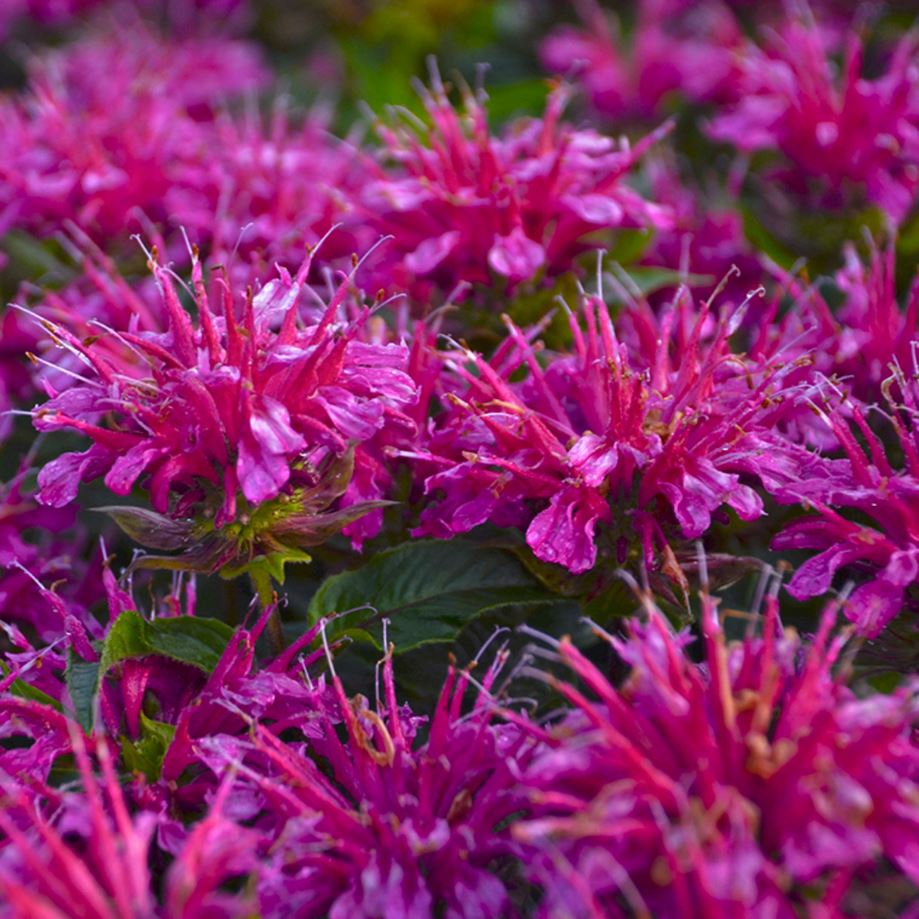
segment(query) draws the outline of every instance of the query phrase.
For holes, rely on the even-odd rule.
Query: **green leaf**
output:
[[[545,108],[547,92],[547,83],[543,77],[527,77],[507,83],[491,85],[488,89],[488,115],[491,124],[499,124],[514,118],[525,116],[538,117]]]
[[[638,606],[638,602],[630,586],[622,579],[614,576],[607,581],[597,593],[582,598],[582,610],[585,617],[603,626],[611,625],[615,620],[634,615]]]
[[[623,266],[628,266],[637,261],[645,254],[654,238],[654,234],[646,228],[617,228],[614,235],[612,244],[606,250],[604,258],[605,263],[615,262]]]
[[[901,674],[894,672],[886,672],[888,673],[877,674],[869,678],[868,682],[876,691],[886,694],[890,694],[894,692],[902,682],[902,678]]]
[[[87,731],[91,731],[93,726],[95,700],[98,689],[100,677],[100,662],[85,661],[79,658],[71,651],[69,657],[65,678],[67,688],[74,707],[74,713],[79,724]]]
[[[578,302],[578,277],[572,272],[566,272],[555,279],[550,286],[538,286],[534,289],[522,287],[515,291],[512,298],[501,297],[501,308],[520,326],[532,325],[544,319],[548,313],[555,311],[549,326],[545,329],[541,337],[550,348],[564,348],[570,344],[571,334],[569,323],[565,311],[559,308],[558,297],[570,305]],[[477,347],[480,343],[478,334],[496,314],[495,309],[489,309],[490,316],[474,317],[471,341]],[[506,332],[502,326],[498,334],[501,338]],[[493,348],[495,343],[481,342]]]
[[[142,711],[140,717],[141,737],[134,741],[122,735],[122,755],[125,765],[130,771],[143,774],[149,781],[154,782],[159,779],[164,758],[174,737],[176,729],[174,725],[150,719]]]
[[[232,627],[216,619],[183,616],[160,619],[147,623],[147,632],[150,645],[154,653],[193,665],[207,672],[213,671],[234,633]]]
[[[75,277],[76,273],[73,265],[68,263],[66,254],[59,243],[52,239],[41,240],[19,230],[11,230],[0,239],[0,249],[7,254],[16,277],[27,278],[34,281],[42,280],[50,283],[63,284]]]
[[[751,205],[741,203],[741,212],[744,235],[754,248],[764,253],[777,264],[787,269],[792,267],[800,255],[788,248],[787,244],[770,231]]]
[[[400,653],[430,642],[451,641],[468,622],[487,611],[508,606],[552,602],[558,599],[536,582],[512,554],[502,549],[456,540],[451,542],[431,541],[410,542],[379,554],[361,568],[336,575],[325,581],[313,597],[309,610],[311,621],[332,613],[355,610],[354,614],[332,624],[329,630],[337,634],[345,630],[362,629],[373,643],[381,647],[379,628],[370,633],[369,627],[385,617],[390,620],[389,637]]]
[[[111,626],[103,644],[100,667],[103,674],[119,661],[130,658],[141,657],[151,653],[145,634],[147,622],[137,611],[129,610],[122,613]]]
[[[40,703],[55,709],[61,712],[62,707],[60,703],[48,694],[18,678],[10,685],[10,692],[17,697]]]
[[[213,670],[233,634],[233,628],[216,619],[185,616],[163,618],[147,621],[134,610],[123,612],[110,629],[103,644],[101,666],[103,674],[118,661],[149,655],[159,655],[195,666],[207,672]]]
[[[224,580],[232,580],[248,573],[255,580],[266,577],[279,584],[284,584],[285,578],[285,565],[290,564],[309,564],[313,557],[303,550],[293,547],[285,547],[281,550],[257,556],[241,565],[227,565],[222,568],[219,573]]]

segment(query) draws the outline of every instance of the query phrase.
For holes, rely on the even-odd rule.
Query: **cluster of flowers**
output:
[[[0,282],[14,284],[0,347],[0,442],[9,479],[0,490],[0,915],[17,917],[450,916],[863,916],[878,897],[901,915],[919,899],[919,686],[914,675],[919,585],[919,282],[911,274],[909,233],[919,211],[919,48],[913,36],[871,44],[840,3],[794,12],[728,1],[637,0],[623,32],[591,2],[541,46],[553,78],[542,115],[494,126],[483,86],[447,86],[432,63],[418,116],[398,109],[372,120],[376,140],[334,137],[331,105],[304,112],[274,91],[268,59],[252,40],[183,26],[191,7],[242,25],[247,5],[226,0],[138,5],[20,2],[7,17],[63,25],[93,7],[99,18],[71,41],[29,59],[24,85],[0,97]],[[451,657],[445,680],[409,707],[383,617],[382,659],[364,686],[374,701],[345,687],[366,662],[343,610],[295,624],[275,591],[314,554],[331,582],[424,538],[455,541],[519,566],[534,602],[589,611],[591,628],[571,639],[549,614],[463,668]],[[815,281],[763,244],[769,232],[730,198],[768,187],[768,215],[814,215],[839,231],[826,274]],[[720,614],[711,589],[765,563],[747,556],[787,552],[791,577],[765,576],[751,614]],[[366,576],[361,603],[425,625],[426,584],[408,598],[378,573]],[[730,163],[719,184],[681,151],[688,110],[703,148]],[[228,582],[227,607],[254,591],[243,626],[215,600],[213,574]],[[513,604],[519,623],[531,612],[523,600],[494,600],[483,583],[480,613]],[[579,83],[595,115],[592,127],[571,121]],[[87,523],[80,503],[106,511],[121,533]],[[865,648],[882,679],[865,679]],[[613,139],[604,118],[632,133]]]
[[[509,916],[526,901],[541,915],[797,915],[815,901],[835,915],[860,914],[869,891],[898,876],[919,883],[919,754],[914,741],[919,686],[914,680],[890,694],[859,698],[846,687],[845,635],[833,635],[836,607],[825,610],[818,634],[808,645],[781,624],[775,591],[765,599],[765,614],[741,641],[728,642],[713,599],[702,597],[703,664],[693,662],[690,635],[675,631],[649,598],[619,639],[597,631],[631,672],[617,687],[568,640],[538,635],[530,654],[554,660],[553,671],[529,668],[569,703],[564,715],[538,719],[507,696],[502,672],[509,654],[501,648],[480,680],[452,667],[428,721],[397,701],[391,648],[384,658],[376,702],[346,694],[321,622],[273,660],[255,662],[255,644],[273,610],[270,605],[253,625],[233,632],[206,669],[171,657],[170,646],[134,657],[142,631],[196,623],[199,637],[216,634],[215,619],[176,617],[145,621],[111,580],[109,602],[112,618],[99,648],[72,615],[69,637],[37,653],[15,629],[1,704],[8,747],[0,755],[5,806],[1,812],[0,889],[9,916],[347,916]],[[62,669],[69,652],[101,682],[93,733],[69,718]],[[157,901],[152,865],[164,872],[162,905]],[[57,770],[75,779],[62,787],[53,780]],[[126,783],[117,776],[119,761],[133,773]],[[326,647],[303,653],[320,633]],[[49,596],[50,606],[67,618],[63,604]]]

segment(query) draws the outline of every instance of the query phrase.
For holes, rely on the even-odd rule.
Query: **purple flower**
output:
[[[38,22],[56,24],[66,21],[99,5],[100,0],[6,0],[0,13],[0,39],[5,39],[10,28],[21,20],[29,18]]]
[[[268,119],[249,112],[242,116],[219,115],[208,128],[209,134],[190,150],[180,152],[170,186],[165,190],[165,204],[171,226],[180,226],[211,260],[227,265],[233,279],[247,283],[270,272],[276,264],[294,264],[302,258],[304,245],[315,246],[332,227],[350,217],[351,201],[364,177],[355,145],[335,138],[328,132],[331,113],[318,107],[302,116],[279,99]],[[340,230],[324,241],[320,255],[325,263],[349,258],[352,252],[366,250],[376,239],[368,226],[354,225],[348,231]]]
[[[715,187],[696,188],[684,181],[679,172],[676,157],[668,155],[669,151],[659,151],[655,157],[649,159],[645,168],[655,201],[670,208],[674,216],[673,226],[654,235],[641,263],[654,267],[667,267],[678,271],[684,276],[700,275],[707,279],[692,283],[694,292],[708,294],[717,287],[720,291],[719,302],[740,304],[751,289],[759,284],[764,272],[760,258],[744,235],[742,216],[736,208],[727,204]],[[754,308],[745,315],[745,326],[755,326],[762,311]]]
[[[891,420],[903,453],[905,469],[895,470],[881,440],[869,427],[859,407],[850,408],[855,431],[831,411],[820,414],[846,452],[847,462],[815,467],[815,475],[789,488],[783,500],[799,500],[819,513],[793,522],[772,541],[775,549],[821,550],[798,567],[787,588],[793,596],[804,599],[826,593],[841,569],[859,576],[860,583],[848,598],[843,610],[861,632],[874,637],[909,604],[907,591],[919,581],[919,424],[919,393],[914,380],[907,381],[899,370],[894,376],[904,402],[900,410],[891,400]],[[858,512],[857,519],[846,519],[842,511]],[[862,447],[854,433],[859,432],[867,447]]]
[[[740,322],[743,310],[717,322],[710,340],[703,340],[703,330],[713,322],[707,304],[697,313],[685,289],[658,320],[646,305],[626,314],[628,341],[619,339],[601,299],[585,297],[578,322],[571,318],[574,353],[540,359],[524,334],[508,322],[510,337],[493,362],[465,352],[448,356],[462,393],[447,392],[448,411],[441,416],[430,441],[428,459],[437,471],[426,479],[425,490],[433,499],[422,513],[419,532],[445,538],[488,522],[525,529],[527,542],[538,559],[563,565],[575,574],[595,567],[599,557],[621,565],[635,545],[650,570],[659,554],[667,567],[672,557],[668,539],[675,533],[688,540],[702,537],[728,506],[746,521],[760,517],[763,501],[747,480],[777,488],[788,475],[790,445],[775,430],[780,420],[794,408],[795,390],[786,387],[783,377],[795,371],[795,363],[758,366],[731,352],[727,340]]]
[[[422,918],[440,912],[454,917],[506,916],[514,914],[509,895],[511,880],[495,870],[515,852],[506,825],[521,809],[518,779],[533,747],[517,726],[492,724],[495,703],[487,695],[504,656],[485,675],[484,691],[468,714],[461,715],[462,701],[471,680],[468,672],[449,672],[423,743],[416,738],[421,719],[396,702],[390,652],[383,667],[383,697],[375,707],[360,696],[349,700],[337,675],[332,676],[335,704],[303,746],[282,743],[275,735],[255,726],[252,742],[224,755],[257,792],[263,807],[258,820],[271,855],[259,879],[260,908],[265,917],[290,915],[340,918],[351,914]]]
[[[839,78],[828,54],[824,35],[816,25],[792,21],[773,35],[773,42],[762,47],[750,46],[742,59],[743,75],[738,103],[715,117],[708,130],[711,138],[733,144],[744,153],[779,150],[783,161],[778,174],[795,190],[803,191],[811,181],[818,181],[824,205],[834,206],[851,199],[852,189],[883,210],[895,224],[902,222],[914,205],[919,187],[919,68],[915,36],[905,36],[892,52],[881,75],[869,80],[863,73],[863,45],[854,31],[849,33],[842,70]]]
[[[285,271],[241,304],[223,279],[208,293],[196,254],[192,269],[197,325],[181,304],[170,272],[151,259],[169,330],[104,329],[98,340],[82,341],[60,325],[42,320],[52,337],[83,364],[79,382],[60,392],[46,382],[51,399],[33,412],[36,426],[42,430],[74,429],[91,437],[93,444],[85,453],[65,453],[44,467],[39,476],[41,502],[62,507],[74,498],[79,482],[102,477],[115,495],[128,495],[139,481],[147,489],[155,514],[125,510],[117,519],[153,549],[196,549],[199,566],[213,571],[253,553],[282,551],[283,545],[315,545],[377,505],[357,504],[347,492],[355,464],[361,466],[363,446],[390,427],[413,428],[402,409],[416,401],[416,386],[405,371],[408,349],[396,344],[370,344],[360,337],[369,311],[359,308],[357,319],[341,319],[341,307],[349,293],[350,275],[321,310],[305,315],[300,300],[312,259],[307,258],[295,278]],[[339,509],[325,515],[326,508],[341,497]],[[157,514],[175,517],[174,523],[157,518]]]
[[[0,826],[8,840],[0,855],[0,892],[10,907],[12,916],[93,914],[106,919],[156,916],[146,855],[155,822],[147,815],[135,823],[129,816],[111,759],[104,747],[98,748],[103,774],[101,783],[95,777],[83,742],[75,742],[74,751],[85,793],[59,798],[56,826],[22,793],[12,793],[11,805],[0,810]],[[26,825],[20,830],[14,822],[18,816]],[[68,838],[78,837],[78,844],[68,844]]]
[[[331,699],[324,679],[304,682],[303,673],[324,651],[309,651],[323,626],[313,626],[276,657],[258,661],[255,646],[277,608],[270,604],[256,619],[232,632],[211,666],[200,657],[202,635],[212,644],[223,632],[214,632],[213,620],[196,621],[193,582],[177,576],[171,593],[146,616],[139,614],[131,597],[106,568],[104,579],[110,620],[104,629],[61,597],[45,589],[44,598],[59,620],[57,634],[36,651],[15,627],[4,624],[3,632],[14,649],[0,657],[0,737],[13,742],[0,751],[0,770],[33,791],[42,789],[63,757],[72,753],[85,732],[69,719],[76,714],[83,722],[88,736],[106,740],[110,754],[118,759],[131,805],[158,815],[157,839],[160,845],[176,855],[189,834],[185,824],[205,812],[218,789],[204,750],[232,747],[257,719],[262,730],[311,735],[314,721],[326,715]],[[164,646],[150,644],[144,636],[168,618],[181,617]],[[93,682],[91,699],[79,676],[88,671]]]
[[[583,24],[576,27],[564,26],[554,31],[539,47],[543,66],[557,74],[574,74],[582,84],[592,107],[600,114],[614,118],[658,118],[676,93],[694,102],[734,99],[736,92],[737,70],[735,51],[742,39],[741,29],[729,9],[720,2],[685,3],[668,0],[641,0],[637,5],[637,20],[626,42],[597,3],[589,1],[578,4]]]
[[[180,180],[193,150],[200,159],[216,140],[210,131],[214,112],[228,98],[260,87],[267,77],[257,53],[251,46],[224,38],[165,39],[146,26],[134,24],[94,35],[31,61],[27,93],[0,101],[0,128],[8,141],[0,155],[0,232],[14,227],[42,237],[57,232],[70,220],[104,244],[123,236],[128,229],[141,229],[141,215],[164,227],[169,215],[164,209],[164,190]]]
[[[153,919],[163,915],[175,919],[228,919],[252,915],[246,896],[220,890],[221,886],[232,878],[246,875],[258,865],[254,834],[223,817],[222,808],[231,786],[229,780],[219,789],[207,815],[193,828],[185,845],[166,873],[164,910],[157,903],[149,864],[151,845],[158,818],[150,812],[131,813],[106,746],[96,748],[102,779],[96,778],[83,741],[75,741],[74,752],[83,786],[81,792],[50,793],[46,814],[20,790],[4,788],[7,799],[0,813],[0,827],[7,838],[0,852],[0,891],[5,915],[19,919],[81,915],[110,919]]]
[[[893,362],[903,368],[912,367],[914,346],[919,328],[919,280],[914,280],[903,307],[898,303],[895,250],[892,244],[883,252],[872,243],[867,263],[860,258],[854,246],[848,244],[844,250],[845,265],[834,276],[835,285],[844,300],[834,312],[816,289],[798,292],[798,319],[784,335],[799,334],[799,325],[810,325],[809,343],[814,347],[815,369],[837,381],[839,388],[861,403],[869,405],[882,400],[885,381],[890,377],[890,366]]]
[[[727,642],[713,600],[705,597],[702,612],[705,664],[695,664],[686,647],[690,636],[675,633],[649,598],[644,621],[631,621],[626,638],[604,637],[633,671],[619,688],[564,638],[557,653],[579,681],[578,686],[550,678],[572,711],[536,734],[546,747],[532,759],[522,779],[530,794],[532,816],[513,825],[513,836],[530,850],[523,855],[531,876],[546,891],[540,915],[797,916],[820,904],[821,915],[844,911],[845,896],[886,868],[919,883],[918,810],[919,752],[913,735],[918,714],[915,682],[891,693],[859,697],[846,687],[846,667],[834,675],[845,638],[830,636],[837,609],[829,607],[811,644],[781,627],[775,597],[769,597],[760,637],[750,632],[741,642]]]
[[[885,392],[892,362],[902,368],[911,367],[919,317],[919,282],[914,280],[902,306],[897,297],[897,272],[894,247],[881,250],[871,241],[868,260],[862,259],[852,245],[844,246],[844,265],[831,279],[823,278],[809,285],[775,265],[769,267],[779,285],[753,321],[746,324],[751,337],[750,352],[759,361],[777,360],[780,353],[811,365],[800,374],[815,381],[819,404],[832,405],[833,416],[852,419],[851,408],[856,405],[863,410],[886,399]],[[787,430],[790,437],[823,451],[841,449],[832,425],[827,425],[819,414],[812,411],[795,414]]]
[[[433,287],[450,294],[459,284],[491,284],[495,275],[509,288],[570,270],[575,257],[596,245],[587,239],[596,232],[621,227],[669,227],[668,211],[647,201],[626,184],[626,176],[645,150],[670,128],[666,125],[631,148],[591,130],[577,130],[560,120],[570,90],[561,84],[551,92],[544,117],[516,123],[498,137],[489,132],[484,93],[463,89],[464,113],[454,109],[435,69],[430,90],[422,90],[422,98],[433,127],[420,136],[416,127],[381,123],[378,128],[391,167],[378,170],[378,178],[368,181],[356,205],[364,221],[395,238],[384,250],[380,270],[384,279],[409,290],[422,302]]]

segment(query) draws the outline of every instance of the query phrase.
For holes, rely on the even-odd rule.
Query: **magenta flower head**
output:
[[[153,608],[143,615],[126,589],[132,578],[120,583],[106,565],[101,578],[110,620],[104,628],[69,598],[43,587],[30,573],[58,628],[37,650],[13,623],[0,623],[6,649],[0,656],[0,735],[6,742],[0,750],[0,769],[33,789],[42,787],[60,758],[70,754],[81,736],[107,737],[108,749],[118,759],[132,803],[159,814],[158,840],[174,855],[188,836],[186,823],[204,813],[218,785],[202,754],[202,744],[232,744],[237,736],[247,733],[254,718],[265,730],[311,732],[311,723],[326,710],[330,696],[324,679],[304,680],[303,671],[324,655],[324,648],[310,651],[324,626],[312,626],[274,658],[258,660],[255,645],[276,613],[276,604],[268,604],[256,616],[254,603],[243,625],[235,630],[222,621],[196,614],[195,577],[176,572],[170,592],[154,598]]]
[[[9,141],[0,154],[0,231],[13,227],[40,236],[51,235],[71,220],[103,244],[139,226],[140,213],[163,226],[169,216],[163,208],[163,192],[186,173],[191,150],[202,156],[216,141],[208,127],[215,111],[228,99],[263,85],[266,75],[258,55],[248,45],[223,38],[166,39],[138,22],[96,34],[32,61],[28,91],[20,98],[3,99],[0,105],[0,128]]]
[[[55,342],[82,362],[82,375],[63,392],[46,382],[50,400],[34,410],[34,424],[43,431],[70,429],[84,433],[93,443],[84,453],[65,453],[44,467],[39,474],[39,501],[59,507],[74,499],[79,482],[102,477],[114,495],[127,495],[140,482],[153,509],[121,509],[115,519],[141,542],[154,549],[190,549],[192,568],[214,571],[253,559],[314,546],[381,503],[355,501],[349,490],[354,469],[373,439],[392,426],[413,428],[402,410],[416,399],[416,386],[405,371],[409,350],[398,344],[370,344],[360,339],[369,310],[360,307],[354,319],[340,317],[353,277],[345,278],[328,303],[309,313],[300,301],[312,256],[308,256],[295,277],[280,269],[279,276],[240,303],[224,279],[208,293],[199,260],[193,255],[192,282],[197,321],[182,306],[171,273],[152,257],[150,262],[169,321],[166,332],[100,327],[97,340],[82,341],[58,323],[40,320]]]
[[[741,642],[727,642],[713,599],[703,597],[702,626],[705,664],[693,663],[687,633],[676,634],[648,599],[645,620],[631,622],[625,639],[602,635],[633,671],[618,688],[565,638],[557,646],[558,655],[578,679],[578,686],[551,678],[572,711],[537,734],[546,746],[529,764],[522,783],[530,789],[532,816],[514,825],[513,837],[528,846],[532,879],[546,890],[540,915],[711,917],[849,915],[844,905],[878,875],[892,872],[919,883],[919,752],[914,735],[918,712],[915,682],[889,695],[874,693],[862,698],[846,687],[846,667],[836,668],[846,639],[830,635],[837,610],[829,607],[811,644],[781,626],[775,596],[768,597],[761,636],[750,631]]]
[[[472,677],[468,671],[449,673],[422,744],[417,737],[422,720],[396,702],[390,650],[383,667],[383,697],[375,707],[362,697],[348,698],[337,675],[331,676],[335,702],[303,747],[282,743],[275,735],[255,726],[252,744],[239,746],[237,768],[240,779],[256,788],[264,806],[258,820],[271,855],[259,882],[260,908],[263,916],[342,917],[353,915],[400,917],[506,917],[514,914],[509,893],[515,881],[507,859],[516,852],[506,825],[521,811],[519,776],[534,746],[517,726],[492,723],[497,703],[488,696],[505,655],[485,673],[483,691],[469,713],[460,710]]]
[[[269,604],[254,622],[234,631],[218,620],[188,615],[147,618],[129,608],[114,616],[100,647],[97,692],[91,704],[76,709],[97,734],[109,735],[113,752],[119,753],[128,796],[134,806],[158,815],[157,842],[167,852],[179,856],[192,834],[192,825],[207,814],[220,784],[211,768],[214,761],[238,749],[257,722],[261,731],[299,737],[315,735],[332,699],[325,679],[304,680],[303,672],[324,653],[323,649],[308,651],[321,630],[316,625],[278,656],[259,662],[254,647],[276,609]],[[255,818],[259,809],[251,791],[241,787],[231,792],[227,808],[240,819]]]
[[[231,822],[222,812],[233,781],[230,776],[217,791],[207,814],[195,827],[166,872],[163,902],[160,906],[150,864],[158,816],[149,812],[131,813],[108,749],[101,743],[95,748],[102,778],[95,776],[86,746],[74,728],[74,753],[83,789],[63,793],[49,788],[44,809],[3,779],[4,806],[0,811],[0,827],[6,840],[0,846],[0,910],[11,919],[33,919],[37,917],[93,916],[99,919],[155,919],[166,916],[177,919],[229,919],[251,915],[252,904],[246,896],[221,889],[226,882],[248,875],[258,864],[254,833]]]
[[[381,123],[378,129],[392,166],[367,183],[359,202],[362,217],[379,231],[395,236],[380,264],[393,282],[412,291],[422,301],[433,286],[448,294],[461,284],[490,284],[495,276],[509,287],[569,271],[576,256],[596,246],[586,238],[595,232],[623,227],[669,227],[667,211],[647,201],[625,183],[628,173],[644,151],[671,127],[666,125],[631,148],[591,130],[577,130],[560,119],[570,91],[564,84],[556,87],[549,97],[544,117],[517,123],[498,137],[489,132],[484,92],[463,87],[464,112],[456,111],[436,70],[432,66],[431,89],[420,89],[432,128]]]
[[[574,74],[583,86],[590,104],[599,114],[615,119],[660,117],[675,95],[681,95],[695,103],[735,98],[737,70],[735,51],[742,39],[741,28],[727,6],[719,2],[682,3],[671,0],[640,0],[633,31],[625,40],[595,0],[578,3],[582,23],[575,27],[563,26],[545,38],[539,50],[543,65],[550,71],[565,75]]]
[[[869,202],[884,211],[895,224],[901,223],[913,207],[919,187],[919,67],[916,36],[905,36],[893,51],[882,74],[873,80],[863,75],[863,45],[855,32],[850,32],[841,75],[837,78],[820,28],[792,20],[767,47],[750,46],[743,60],[742,92],[736,105],[715,117],[708,130],[711,138],[732,144],[744,153],[778,150],[782,156],[777,173],[794,191],[802,193],[814,182],[818,183],[821,204],[835,209],[844,204]]]
[[[208,128],[212,134],[205,151],[195,149],[185,153],[171,185],[165,191],[165,204],[171,226],[181,226],[212,262],[226,263],[235,282],[239,273],[246,283],[271,271],[275,264],[295,264],[302,256],[304,245],[314,245],[349,215],[352,197],[363,177],[356,145],[336,138],[329,132],[330,111],[318,106],[308,113],[296,113],[284,98],[279,98],[267,118],[249,110],[240,115],[219,114]],[[353,251],[365,251],[377,238],[367,225],[358,224],[348,230],[340,229],[323,243],[321,257],[325,263],[348,259]]]
[[[820,550],[798,568],[787,587],[793,596],[804,599],[829,592],[837,572],[843,571],[859,582],[843,609],[861,632],[874,637],[903,610],[918,605],[908,592],[919,583],[919,392],[915,379],[907,379],[898,366],[888,388],[892,423],[904,460],[904,468],[896,470],[879,436],[871,430],[858,406],[851,406],[852,426],[831,409],[819,413],[844,450],[847,460],[815,467],[813,476],[788,489],[786,500],[799,500],[819,513],[793,522],[772,541],[775,549]],[[899,390],[901,405],[894,403],[893,390]],[[919,356],[919,341],[913,341],[914,350]],[[856,431],[867,446],[860,445]],[[855,520],[843,515],[850,511]],[[919,370],[914,362],[913,376]]]
[[[648,308],[630,313],[629,343],[619,338],[601,298],[585,296],[578,319],[570,317],[575,353],[539,359],[524,333],[508,322],[509,338],[491,362],[468,351],[449,356],[462,395],[448,394],[449,409],[431,437],[428,458],[437,470],[426,479],[425,490],[433,499],[423,512],[419,532],[446,538],[486,522],[522,528],[536,557],[580,573],[593,568],[601,558],[623,565],[634,548],[649,570],[672,559],[671,538],[699,539],[729,507],[745,520],[755,520],[764,512],[761,499],[748,482],[774,483],[787,474],[787,448],[775,428],[794,403],[794,391],[783,382],[795,365],[757,367],[731,351],[727,343],[742,318],[743,308],[716,322],[707,303],[698,313],[684,289],[659,320]],[[715,322],[710,341],[702,332]]]

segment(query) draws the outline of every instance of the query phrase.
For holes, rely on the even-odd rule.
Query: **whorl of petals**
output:
[[[462,87],[463,112],[453,108],[436,68],[432,68],[431,89],[419,89],[432,127],[381,123],[378,128],[388,166],[377,169],[377,178],[368,182],[357,202],[359,215],[379,231],[394,236],[379,264],[386,280],[410,290],[421,300],[435,287],[447,295],[463,284],[489,284],[496,275],[508,288],[570,270],[576,257],[592,247],[586,238],[597,231],[625,227],[667,228],[671,221],[668,211],[647,200],[627,184],[628,173],[646,150],[672,126],[666,124],[631,147],[589,129],[577,130],[561,120],[570,89],[560,83],[549,96],[543,118],[520,121],[496,136],[488,128],[485,92]]]
[[[97,340],[81,340],[64,326],[39,317],[39,321],[57,345],[74,356],[82,367],[77,382],[60,391],[46,379],[49,400],[34,410],[34,424],[41,430],[74,429],[94,441],[85,453],[65,453],[41,469],[39,500],[55,508],[71,502],[80,483],[102,476],[114,495],[128,495],[137,482],[144,482],[155,512],[193,518],[208,511],[218,528],[237,519],[237,503],[244,499],[252,509],[289,493],[318,508],[322,496],[309,491],[330,484],[327,504],[349,486],[341,478],[355,461],[353,452],[389,426],[413,428],[403,409],[416,401],[416,386],[406,372],[408,349],[398,344],[370,344],[360,337],[369,311],[360,307],[355,319],[341,319],[340,310],[351,292],[351,276],[345,278],[327,303],[308,313],[301,302],[312,256],[308,256],[295,277],[284,270],[240,304],[223,278],[208,292],[199,258],[193,252],[192,289],[197,315],[196,323],[181,303],[172,273],[152,257],[150,263],[168,322],[167,331],[102,328]],[[239,510],[240,525],[248,527],[252,512]]]
[[[659,320],[648,308],[629,313],[628,341],[619,338],[603,301],[595,297],[584,298],[579,321],[571,315],[572,356],[550,356],[543,367],[525,334],[508,321],[509,338],[491,362],[469,351],[448,356],[458,383],[445,397],[450,409],[442,415],[430,439],[428,459],[433,469],[424,486],[433,499],[422,513],[420,532],[445,538],[487,522],[523,528],[536,558],[563,565],[576,574],[596,565],[599,548],[621,565],[635,536],[646,565],[653,568],[658,552],[668,553],[668,530],[693,540],[705,534],[726,505],[747,521],[763,514],[762,499],[746,480],[778,489],[789,474],[790,447],[776,431],[780,420],[794,410],[798,393],[783,382],[797,363],[754,365],[732,352],[727,342],[742,320],[743,307],[717,322],[710,340],[703,335],[712,321],[708,304],[696,313],[685,289]],[[525,370],[523,382],[510,381]]]
[[[913,738],[918,711],[915,681],[889,694],[855,695],[846,685],[846,667],[839,662],[846,637],[831,635],[838,608],[829,607],[811,644],[782,629],[775,596],[768,597],[761,636],[750,631],[742,641],[728,642],[712,598],[703,598],[702,627],[705,664],[692,662],[686,633],[677,634],[648,600],[645,621],[631,621],[625,638],[604,637],[632,670],[624,685],[617,687],[566,638],[556,648],[579,685],[550,678],[572,709],[555,724],[537,732],[545,748],[530,762],[522,782],[529,788],[533,816],[513,826],[514,838],[527,846],[532,879],[546,890],[541,915],[549,917],[561,908],[582,915],[752,915],[795,916],[814,897],[822,910],[840,909],[856,873],[883,870],[885,861],[914,884],[919,883],[919,750]]]

